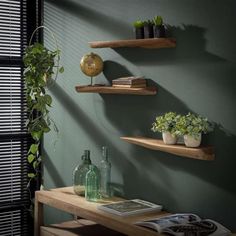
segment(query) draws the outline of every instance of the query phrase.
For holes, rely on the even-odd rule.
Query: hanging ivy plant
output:
[[[58,48],[54,51],[49,50],[43,45],[39,43],[34,43],[36,44],[31,45],[26,48],[23,60],[25,66],[24,75],[25,82],[26,86],[26,96],[28,112],[27,127],[29,132],[33,138],[34,142],[30,147],[28,153],[28,161],[32,166],[33,171],[27,174],[30,180],[37,177],[39,173],[39,166],[41,162],[41,155],[39,151],[40,144],[42,139],[43,135],[51,130],[52,123],[57,131],[56,125],[52,121],[49,116],[49,110],[51,106],[52,102],[52,98],[47,92],[46,88],[57,76],[58,72],[62,73],[64,70],[63,66],[59,68],[60,52]],[[34,32],[38,29],[44,27],[40,25]]]

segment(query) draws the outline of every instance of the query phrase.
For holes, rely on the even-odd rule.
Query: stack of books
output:
[[[112,86],[115,87],[134,88],[143,88],[147,86],[146,79],[145,79],[142,77],[132,76],[128,76],[130,77],[123,77],[116,79],[112,80]]]

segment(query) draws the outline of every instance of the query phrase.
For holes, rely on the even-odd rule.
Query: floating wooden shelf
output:
[[[107,86],[76,86],[75,88],[77,92],[82,93],[92,93],[111,94],[122,94],[139,95],[155,95],[157,91],[157,88],[155,87],[137,88],[126,88]]]
[[[176,47],[176,40],[172,38],[151,38],[149,39],[134,39],[126,40],[106,41],[99,41],[89,42],[90,47],[93,48],[107,48],[107,47],[111,48],[130,47],[152,48],[172,48]]]
[[[172,145],[168,145],[164,144],[162,140],[153,139],[144,137],[121,137],[121,139],[130,143],[145,147],[150,149],[157,150],[177,155],[201,160],[214,160],[215,156],[214,152],[213,147],[208,146],[208,147],[190,148],[185,146],[185,145],[180,144]]]

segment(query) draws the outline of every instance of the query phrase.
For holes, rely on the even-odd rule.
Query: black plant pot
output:
[[[147,25],[144,25],[144,38],[153,38],[153,25],[149,24],[145,24]]]
[[[143,39],[144,37],[144,28],[142,27],[138,28],[133,29],[135,30],[135,38],[138,39]]]
[[[153,27],[154,38],[161,38],[166,37],[166,34],[164,25],[159,26],[155,25]]]

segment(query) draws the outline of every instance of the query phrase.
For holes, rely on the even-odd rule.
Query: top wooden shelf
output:
[[[204,160],[214,160],[215,155],[214,152],[213,147],[209,146],[201,146],[197,148],[191,148],[187,147],[183,144],[168,145],[164,144],[162,140],[155,139],[143,137],[121,137],[121,139],[127,142],[148,148],[153,150],[157,150],[169,153],[180,156],[187,157],[195,159]]]
[[[134,39],[126,40],[106,41],[99,41],[89,42],[90,47],[93,48],[114,48],[127,47],[131,47],[150,48],[172,48],[176,47],[176,40],[173,38],[152,38],[148,39]]]

